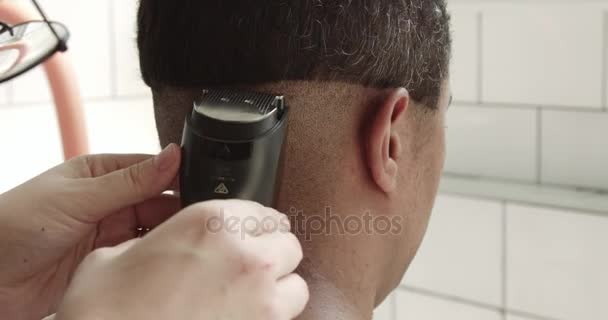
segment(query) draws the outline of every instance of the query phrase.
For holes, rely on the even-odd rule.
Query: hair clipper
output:
[[[182,140],[182,162],[180,172],[180,186],[181,200],[184,207],[197,202],[213,199],[229,199],[233,198],[256,201],[266,206],[274,206],[283,147],[286,131],[288,109],[283,96],[261,93],[236,91],[225,89],[205,90],[194,102],[192,113],[186,118]]]

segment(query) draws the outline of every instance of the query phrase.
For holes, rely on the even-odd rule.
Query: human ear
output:
[[[387,89],[371,114],[371,122],[365,137],[366,143],[366,160],[373,179],[375,183],[383,192],[388,193],[394,191],[397,182],[398,172],[398,165],[396,160],[401,156],[402,151],[401,142],[401,138],[395,130],[395,123],[400,120],[405,111],[409,106],[410,99],[408,91],[405,88]]]

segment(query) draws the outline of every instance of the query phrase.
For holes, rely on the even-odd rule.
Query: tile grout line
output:
[[[114,0],[110,0],[108,5],[109,9],[109,37],[110,42],[109,47],[110,53],[109,57],[110,61],[110,95],[112,98],[116,98],[118,94],[116,79],[117,81],[117,63],[116,48],[117,50],[116,41],[116,28],[115,5]]]
[[[535,180],[526,179],[508,178],[496,176],[473,174],[444,170],[442,176],[446,178],[451,178],[464,179],[473,182],[484,182],[504,184],[509,185],[517,185],[527,187],[539,187]],[[603,188],[572,184],[546,182],[540,187],[543,187],[576,193],[578,194],[583,193],[587,195],[600,196],[608,196],[608,189],[603,189]]]
[[[604,9],[602,17],[602,59],[601,72],[602,76],[601,81],[601,92],[602,90],[601,98],[602,110],[606,112],[608,111],[608,63],[608,11]]]
[[[603,113],[607,111],[603,110],[602,108],[585,106],[567,106],[547,105],[543,105],[524,103],[515,103],[495,102],[487,101],[480,103],[471,101],[459,100],[454,100],[452,104],[456,106],[460,105],[465,106],[477,107],[481,106],[486,107],[505,108],[510,109],[534,109],[539,108],[543,110],[547,110],[569,112],[594,113]]]
[[[543,149],[543,112],[541,108],[537,108],[536,113],[536,145],[536,183],[540,185],[542,184],[542,163],[543,159],[542,155]]]
[[[579,215],[597,217],[604,218],[608,218],[608,213],[604,211],[595,211],[587,209],[583,209],[571,206],[541,204],[529,201],[516,200],[506,199],[499,197],[495,197],[489,196],[468,194],[464,193],[452,192],[440,191],[440,195],[445,195],[464,198],[467,199],[471,199],[496,202],[505,201],[509,203],[532,207],[539,208],[545,208],[554,209],[557,211],[567,211],[571,215]]]
[[[508,313],[512,315],[514,315],[523,317],[528,318],[531,320],[560,320],[562,319],[551,318],[523,311],[517,310],[510,310]]]
[[[483,65],[483,48],[482,44],[483,38],[483,33],[482,29],[483,25],[483,16],[481,11],[478,11],[476,16],[477,22],[477,49],[476,47],[478,57],[477,58],[477,104],[483,104],[483,69],[482,71]]]
[[[441,293],[434,291],[426,289],[415,287],[400,285],[397,289],[408,292],[422,295],[439,299],[453,302],[478,308],[496,312],[501,312],[502,308],[493,305],[475,301],[460,297]]]
[[[442,293],[431,290],[408,286],[400,285],[397,290],[416,294],[450,302],[476,308],[500,313],[504,311],[505,314],[519,315],[536,320],[560,320],[562,319],[551,318],[524,311],[514,309],[510,310],[503,309],[503,308],[480,302],[475,301],[460,297]]]
[[[507,259],[508,254],[507,253],[507,218],[507,201],[503,200],[501,204],[502,214],[501,243],[502,249],[501,260],[501,287],[502,285],[501,292],[502,316],[503,320],[507,320],[507,284],[508,280]]]

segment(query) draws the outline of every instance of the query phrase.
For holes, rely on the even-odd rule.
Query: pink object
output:
[[[88,153],[88,142],[82,101],[79,90],[74,71],[67,57],[64,53],[56,53],[43,64],[54,99],[63,147],[64,156],[65,160]],[[31,20],[39,20],[40,18],[36,12],[12,1],[0,0],[0,20],[12,25]]]
[[[0,45],[0,51],[4,51],[13,50],[18,52],[18,55],[15,60],[11,65],[6,68],[6,70],[10,70],[11,69],[21,61],[25,56],[28,51],[27,50],[27,46],[22,42],[16,42],[6,45]]]

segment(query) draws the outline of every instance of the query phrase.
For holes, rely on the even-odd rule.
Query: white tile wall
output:
[[[440,196],[437,201],[431,218],[426,237],[418,253],[404,278],[405,285],[429,290],[497,306],[501,306],[502,296],[501,278],[502,252],[502,204],[495,202],[470,200],[464,198],[448,196]]]
[[[537,319],[533,319],[520,316],[508,314],[507,313],[506,320],[535,320]]]
[[[507,210],[507,280],[507,305],[509,309],[521,310],[556,319],[571,320],[587,319],[592,320],[608,319],[608,231],[608,218],[554,210],[513,205],[508,205]]]
[[[8,103],[9,91],[8,91],[9,89],[8,84],[4,83],[6,84],[0,84],[0,107],[5,105]]]
[[[0,192],[5,191],[23,182],[57,164],[62,161],[62,148],[54,108],[51,104],[43,104],[34,106],[10,107],[0,110],[0,127],[4,133],[0,135],[0,144],[3,148],[0,169]],[[152,154],[160,151],[155,125],[151,99],[141,99],[109,100],[88,103],[85,109],[85,113],[90,139],[91,153],[147,153]]]
[[[68,43],[69,49],[68,53],[77,75],[82,94],[85,98],[104,97],[110,96],[111,76],[110,54],[113,54],[110,43],[109,24],[110,20],[109,9],[109,4],[107,0],[90,0],[84,1],[62,0],[48,0],[41,3],[50,19],[60,21],[67,25],[72,36]],[[48,101],[50,97],[47,82],[42,70],[39,66],[35,71],[26,74],[10,84],[14,91],[14,102],[21,103]]]
[[[136,36],[136,21],[137,1],[112,0],[113,16],[115,20],[115,33],[113,38],[116,49],[116,64],[115,68],[116,72],[114,82],[117,87],[117,94],[121,96],[129,96],[136,95],[138,96],[150,94],[150,89],[146,86],[141,77],[139,66],[139,59],[137,51]]]
[[[587,113],[552,111],[545,111],[542,116],[542,181],[546,183],[592,187],[608,190],[608,137],[608,113]]]
[[[42,67],[38,66],[27,73],[6,84],[10,89],[12,93],[10,103],[16,103],[20,104],[29,103],[42,103],[51,101],[51,93],[50,93],[47,79]],[[65,54],[71,57],[72,53],[70,52]]]
[[[392,293],[389,297],[388,296],[382,304],[375,309],[373,317],[373,320],[394,320],[394,314],[396,310],[396,293]]]
[[[100,0],[79,1],[61,0],[48,0],[41,3],[51,19],[65,23],[71,31],[68,54],[78,77],[81,91],[85,100],[85,111],[92,153],[108,152],[153,153],[159,150],[149,90],[143,85],[139,75],[135,43],[135,11],[136,1]],[[38,68],[12,82],[0,85],[0,144],[5,148],[0,168],[0,192],[7,190],[62,161],[62,152],[54,108],[50,103],[50,94],[42,68]],[[138,97],[134,98],[120,98],[120,96]]]
[[[476,102],[479,96],[478,91],[478,75],[479,71],[478,64],[479,59],[478,52],[478,10],[476,5],[464,5],[458,4],[449,6],[452,17],[453,47],[453,53],[451,68],[450,72],[452,93],[455,101],[461,101]]]
[[[532,182],[536,180],[537,173],[536,162],[536,127],[537,121],[535,109],[495,108],[488,106],[476,106],[454,105],[450,108],[447,118],[447,160],[445,170],[451,173],[519,180]]]
[[[603,75],[604,87],[602,88],[603,92],[602,98],[603,110],[604,112],[608,112],[608,3],[603,10],[603,39],[604,43],[603,52],[603,59],[604,66]]]
[[[514,180],[530,183],[542,183],[604,190],[608,190],[608,172],[605,168],[608,156],[605,146],[608,87],[608,4],[604,1],[575,1],[458,0],[450,2],[453,19],[454,45],[452,75],[453,94],[456,102],[480,102],[479,106],[456,103],[448,115],[448,152],[446,172],[462,175]],[[536,121],[538,107],[542,114],[543,122]]]
[[[160,151],[154,118],[152,103],[151,99],[143,98],[145,99],[138,99],[110,101],[89,103],[86,109],[86,116],[88,128],[90,135],[90,147],[92,153],[148,153],[152,154]]]
[[[0,127],[2,131],[0,138],[0,143],[2,147],[0,163],[0,192],[5,191],[60,163],[62,159],[62,154],[59,133],[54,110],[51,105],[38,105],[21,108],[11,107],[3,107],[0,112]]]
[[[485,7],[483,11],[483,100],[493,102],[518,103],[560,106],[601,107],[602,83],[602,11],[598,5],[581,3],[557,4],[559,3],[543,4],[527,3],[523,5],[518,5],[509,3]]]
[[[404,291],[397,292],[397,319],[434,320],[498,320],[502,320],[501,314],[497,311],[485,309],[469,305],[422,295]]]

